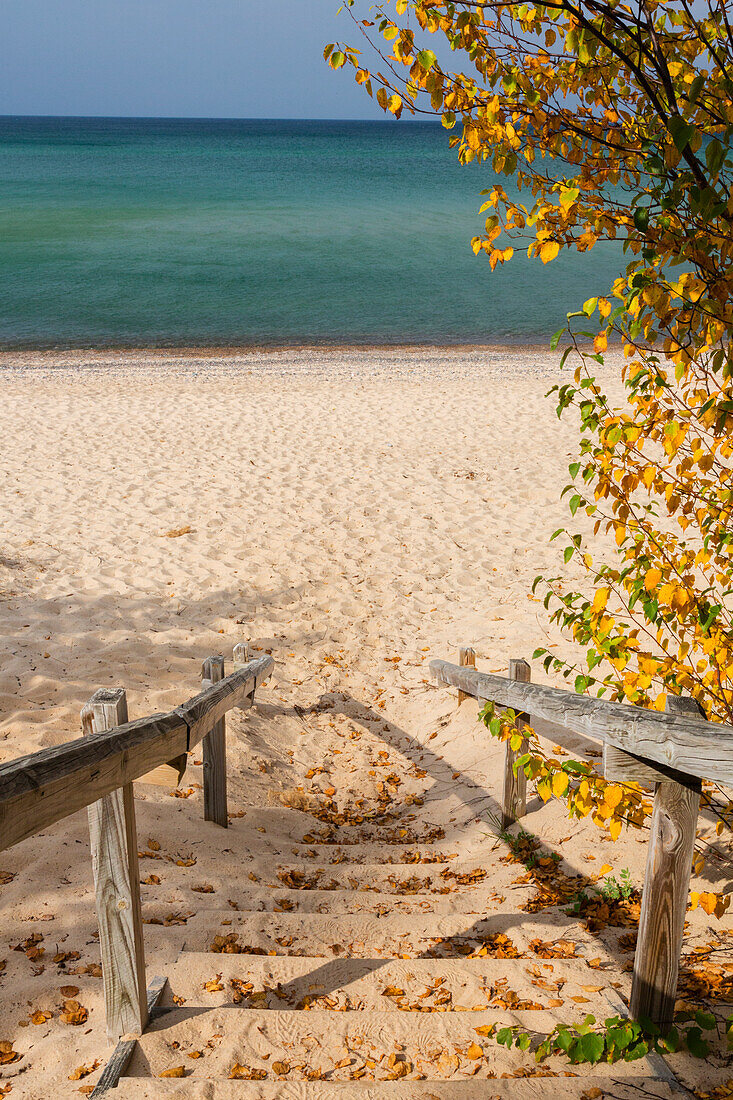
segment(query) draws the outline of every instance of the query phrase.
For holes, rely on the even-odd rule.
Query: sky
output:
[[[0,115],[63,115],[272,118],[384,118],[382,113],[346,72],[334,73],[322,60],[323,45],[340,38],[358,46],[358,33],[347,13],[336,16],[341,0],[2,0],[0,7]]]

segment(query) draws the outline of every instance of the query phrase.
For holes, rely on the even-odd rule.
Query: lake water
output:
[[[382,343],[494,343],[545,340],[584,299],[607,289],[622,265],[620,247],[600,244],[589,254],[564,256],[546,267],[518,250],[512,262],[492,274],[485,257],[474,257],[469,239],[483,228],[480,190],[495,181],[489,166],[460,166],[439,123],[0,118],[0,346],[208,345]]]

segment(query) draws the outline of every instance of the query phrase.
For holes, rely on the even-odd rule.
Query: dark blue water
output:
[[[512,262],[492,274],[484,257],[473,257],[469,239],[483,228],[480,191],[495,181],[487,166],[460,167],[445,130],[438,123],[0,118],[0,346],[226,345],[310,343],[486,343],[546,338],[581,301],[608,288],[621,263],[619,247],[599,245],[589,254],[564,256],[546,267],[518,250]]]

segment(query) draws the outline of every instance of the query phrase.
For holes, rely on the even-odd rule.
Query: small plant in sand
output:
[[[685,1050],[697,1058],[706,1058],[710,1052],[710,1042],[703,1033],[718,1032],[718,1023],[714,1014],[704,1011],[676,1013],[674,1027],[662,1038],[658,1028],[649,1021],[633,1021],[614,1015],[598,1024],[594,1015],[588,1015],[578,1024],[559,1024],[541,1040],[535,1051],[536,1062],[540,1062],[551,1055],[565,1055],[572,1065],[637,1061],[652,1052],[667,1054]],[[529,1050],[532,1044],[532,1036],[520,1027],[505,1027],[495,1031],[494,1035],[497,1043],[511,1049]],[[729,1046],[733,1027],[733,1017],[724,1024]]]

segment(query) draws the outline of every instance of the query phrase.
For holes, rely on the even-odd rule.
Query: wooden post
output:
[[[203,739],[204,818],[226,828],[228,824],[227,801],[226,742],[225,719],[221,718]],[[221,655],[205,659],[202,668],[202,691],[225,678],[224,659]]]
[[[527,743],[525,739],[516,753],[507,740],[502,805],[502,828],[506,828],[526,814],[526,775],[522,769],[515,770],[514,765],[517,758],[527,751]],[[511,659],[509,670],[509,679],[529,683],[531,679],[531,667],[524,659]],[[517,716],[516,725],[517,730],[521,730],[528,722],[528,715]]]
[[[685,784],[665,779],[657,785],[651,824],[630,1004],[631,1015],[638,1020],[646,1017],[659,1027],[664,1035],[668,1032],[673,1020],[684,927],[700,799],[701,781],[689,776]],[[701,707],[690,698],[667,697],[666,712],[683,716],[699,716]]]
[[[474,648],[459,648],[459,665],[476,667],[476,657]],[[458,702],[459,706],[466,698],[475,698],[459,689],[458,694]]]
[[[247,643],[237,643],[233,649],[233,657],[234,671],[237,671],[244,667],[252,658],[252,654]],[[249,696],[248,695],[243,705],[238,708],[243,710],[248,709],[255,704],[255,690],[253,689]]]
[[[108,1039],[114,1043],[124,1034],[141,1035],[148,1021],[143,930],[140,899],[137,838],[135,818],[133,784],[129,783],[87,807],[104,987]],[[125,690],[98,690],[81,712],[84,734],[98,733],[115,728],[128,720]]]

